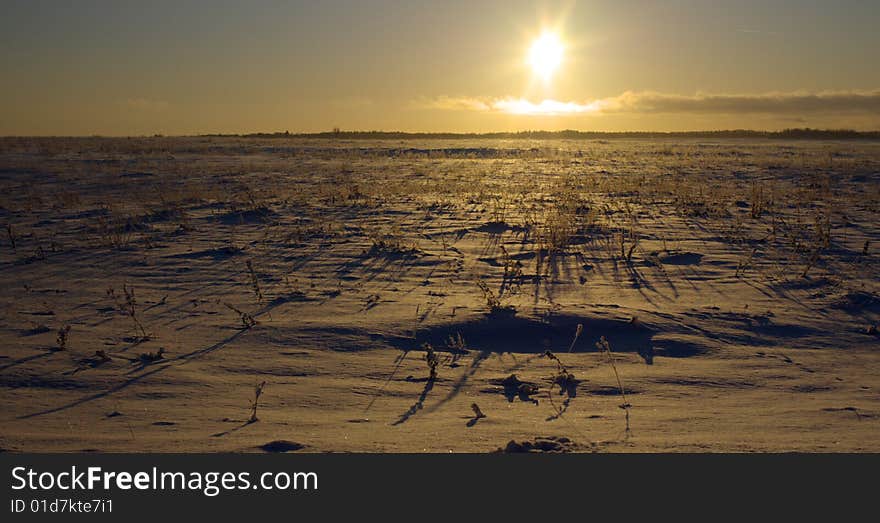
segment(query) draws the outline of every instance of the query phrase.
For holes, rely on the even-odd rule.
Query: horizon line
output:
[[[619,137],[712,137],[819,138],[847,138],[880,139],[880,130],[824,129],[806,127],[775,130],[741,129],[672,131],[652,131],[638,130],[616,131],[587,131],[571,129],[552,131],[544,130],[496,131],[483,132],[425,131],[351,130],[334,129],[327,131],[301,132],[279,131],[272,132],[171,134],[157,133],[153,134],[125,135],[94,134],[88,135],[2,135],[0,139],[25,139],[76,138],[80,139],[167,138],[231,137],[250,138],[388,138],[400,139],[433,138],[570,138]]]

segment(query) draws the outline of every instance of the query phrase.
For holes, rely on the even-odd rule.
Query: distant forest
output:
[[[202,136],[232,136],[266,138],[381,139],[475,139],[483,138],[492,139],[589,139],[642,138],[748,138],[779,139],[811,139],[880,140],[880,131],[860,131],[841,129],[824,129],[796,128],[775,131],[735,130],[670,132],[641,132],[637,131],[615,132],[577,131],[578,130],[501,132],[487,133],[416,133],[385,131],[347,131],[336,129],[331,131],[314,133],[293,133],[285,132],[267,133],[208,135]]]

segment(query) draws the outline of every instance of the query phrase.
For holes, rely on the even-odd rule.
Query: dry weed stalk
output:
[[[409,256],[418,254],[420,251],[418,244],[414,242],[410,244],[405,243],[402,232],[398,229],[393,229],[389,231],[383,231],[376,229],[370,229],[365,232],[371,242],[371,246],[369,250],[364,252],[367,255]]]
[[[124,218],[108,208],[109,218],[102,216],[96,218],[99,233],[104,245],[108,246],[115,249],[124,249],[128,247],[131,242],[134,231],[139,228],[141,224],[134,218],[130,216]]]
[[[134,363],[138,363],[145,366],[156,362],[164,359],[164,355],[165,351],[164,347],[160,347],[156,352],[148,352],[139,354],[137,358],[134,361]]]
[[[242,330],[247,330],[255,326],[257,323],[256,319],[250,314],[239,309],[227,302],[222,303],[228,308],[234,312],[239,315]]]
[[[753,248],[749,256],[745,259],[741,258],[738,263],[735,275],[738,278],[745,275],[745,271],[750,267],[758,250],[757,248]]]
[[[259,420],[257,416],[258,403],[261,396],[266,385],[266,381],[263,381],[255,386],[254,391],[254,398],[251,402],[251,415],[249,419],[248,418],[248,423],[253,423]]]
[[[630,416],[629,411],[632,406],[626,399],[625,391],[616,366],[610,344],[603,335],[596,344],[597,348],[602,351],[607,355],[608,361],[611,366],[614,373],[623,402],[619,407],[625,411],[625,421],[626,425],[625,430],[626,435],[628,438],[631,432],[630,425]]]
[[[107,288],[107,296],[113,300],[118,310],[132,319],[135,327],[135,336],[145,340],[150,338],[139,318],[137,312],[137,302],[134,287],[130,287],[123,283],[123,288],[124,300],[115,293],[115,289],[112,287]]]
[[[751,189],[751,203],[750,214],[753,219],[759,218],[767,209],[768,201],[764,193],[763,186],[753,182]]]
[[[440,363],[440,359],[436,352],[431,344],[425,342],[424,346],[425,352],[426,350],[425,359],[426,363],[429,368],[429,380],[432,381],[436,380],[437,376],[437,368]]]
[[[501,300],[502,296],[502,292],[497,295],[482,281],[478,280],[477,285],[483,294],[484,299],[491,315],[496,316],[513,314],[516,310],[514,306],[510,305],[503,305]]]
[[[258,277],[255,271],[251,260],[247,260],[246,264],[250,279],[251,286],[259,304],[262,305],[263,301],[263,296]]]
[[[459,360],[470,352],[466,342],[460,332],[455,335],[449,335],[447,339],[445,348],[451,355],[445,359],[444,364],[452,366],[456,364]]]
[[[557,365],[557,372],[551,379],[552,383],[560,387],[560,395],[568,390],[571,397],[571,391],[576,387],[578,382],[573,373],[571,373],[558,357],[549,350],[544,352],[544,356],[554,361]],[[561,417],[564,411],[564,409],[556,405],[553,399],[552,385],[548,392],[548,397],[557,417]]]
[[[804,268],[801,274],[801,278],[806,278],[810,270],[818,261],[820,257],[821,248],[817,247],[813,251]]]
[[[523,266],[521,262],[512,258],[512,257],[503,245],[500,248],[502,254],[501,259],[503,266],[503,271],[502,286],[500,294],[506,290],[509,294],[514,294],[519,291],[523,276],[522,270]]]
[[[56,342],[57,350],[62,351],[66,350],[68,345],[69,339],[69,334],[71,330],[71,325],[65,325],[57,330]]]
[[[633,254],[639,243],[639,238],[635,231],[635,227],[633,224],[628,231],[619,231],[617,235],[617,240],[620,260],[621,259],[631,264]],[[631,242],[627,248],[627,238]]]
[[[583,331],[583,324],[579,323],[577,326],[575,335],[572,341],[568,350],[569,353],[571,353],[574,347],[576,342]]]
[[[446,348],[451,352],[461,354],[465,354],[469,352],[467,344],[465,340],[460,332],[455,335],[449,335],[447,339]]]
[[[6,224],[6,230],[9,242],[12,249],[14,252],[16,249],[16,236],[12,224]]]

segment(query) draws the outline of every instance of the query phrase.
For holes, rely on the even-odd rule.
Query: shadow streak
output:
[[[427,380],[423,389],[418,399],[401,417],[391,425],[394,426],[401,424],[405,422],[423,408],[424,402],[428,394],[432,389],[436,380],[432,378]]]

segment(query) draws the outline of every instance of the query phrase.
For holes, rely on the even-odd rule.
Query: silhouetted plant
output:
[[[632,406],[626,399],[625,391],[614,360],[615,360],[609,343],[603,335],[596,344],[597,348],[602,351],[607,355],[608,361],[611,366],[615,376],[623,403],[618,407],[625,411],[625,433],[628,438],[631,432],[630,425],[630,416],[629,412]]]
[[[57,330],[56,342],[56,346],[57,350],[61,351],[66,350],[68,345],[69,339],[69,334],[71,330],[71,325],[65,325]]]
[[[434,381],[437,376],[437,368],[440,363],[440,359],[433,347],[433,346],[428,343],[424,343],[424,348],[426,352],[425,355],[425,359],[426,363],[429,368],[429,380]]]
[[[164,347],[160,347],[156,352],[151,352],[141,353],[138,357],[134,362],[145,366],[156,362],[164,359],[164,355],[165,351]]]
[[[241,330],[247,330],[253,328],[257,323],[256,319],[254,319],[252,315],[246,312],[242,311],[234,306],[228,303],[224,302],[225,306],[234,312],[239,315],[239,319],[241,324]]]
[[[250,279],[251,286],[259,304],[263,304],[263,296],[258,277],[255,271],[251,260],[247,260],[246,264]]]
[[[11,247],[15,252],[16,248],[16,236],[12,224],[6,224],[6,230],[8,238]]]
[[[138,317],[137,310],[137,302],[134,287],[130,287],[123,283],[123,291],[124,297],[119,297],[115,292],[114,287],[109,287],[106,294],[113,300],[118,310],[131,318],[134,324],[135,330],[135,336],[144,339],[150,338]]]
[[[259,400],[261,396],[266,385],[266,381],[263,381],[255,386],[254,391],[254,398],[251,402],[251,415],[247,423],[253,423],[258,421],[257,412]]]

